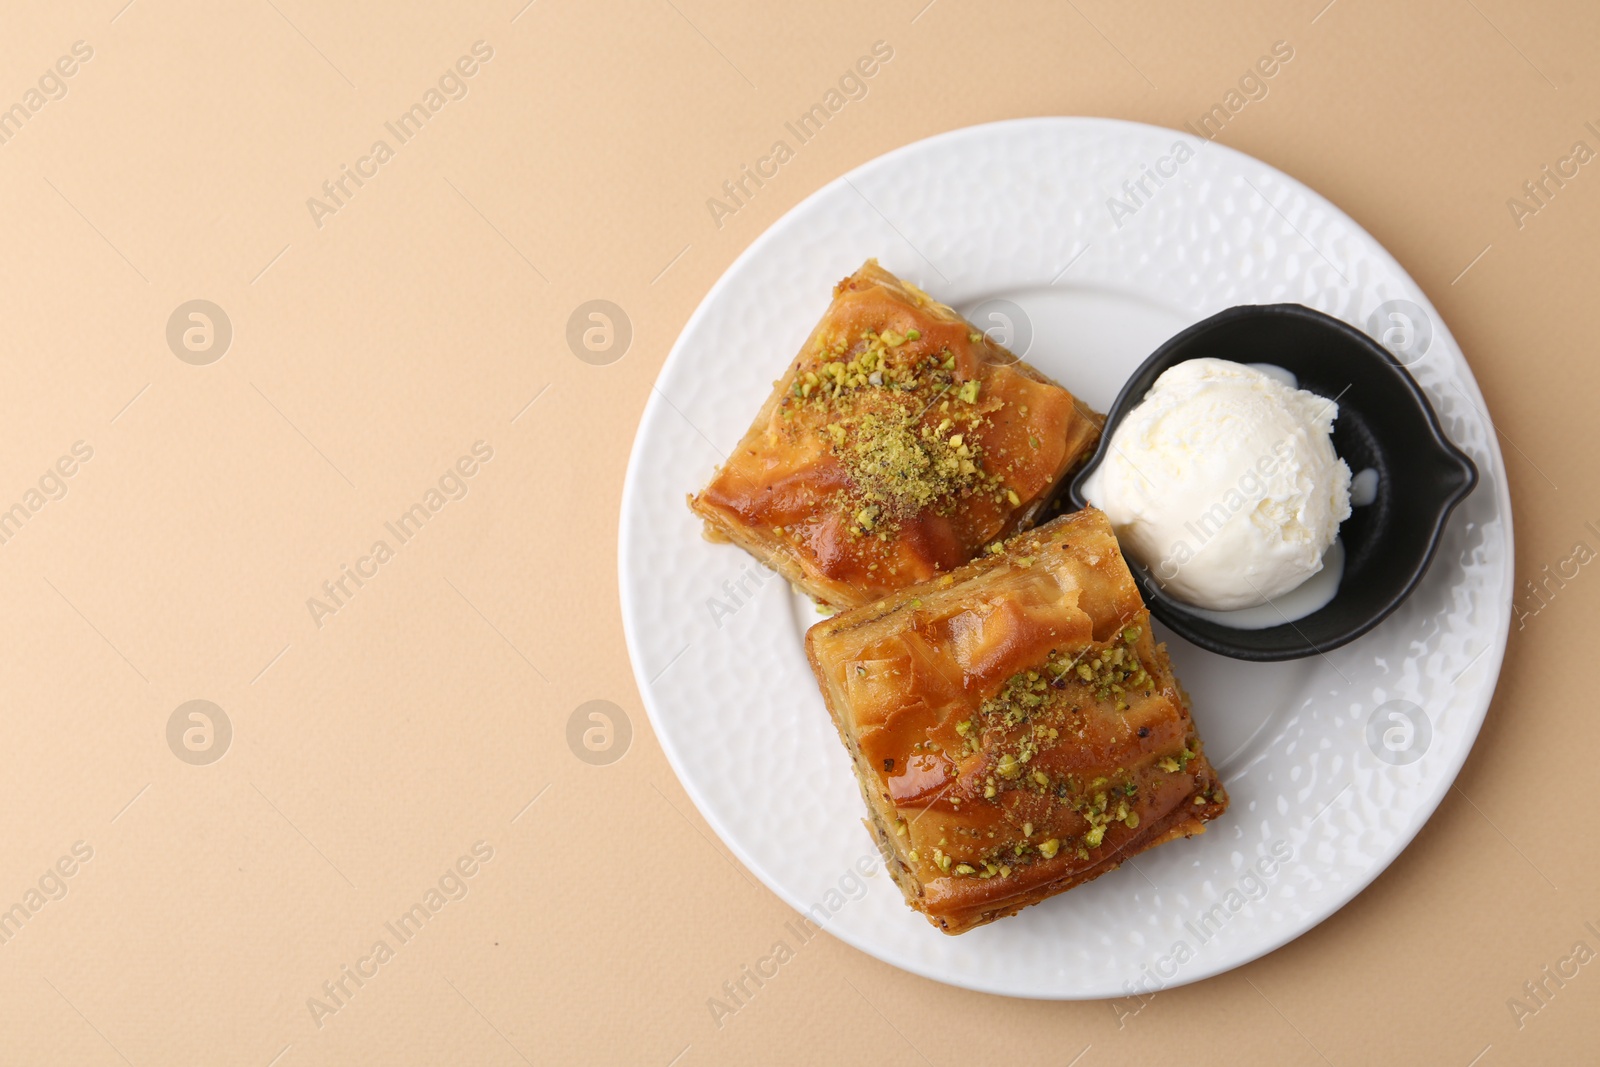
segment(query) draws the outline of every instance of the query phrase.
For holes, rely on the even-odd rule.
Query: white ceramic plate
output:
[[[954,985],[1007,995],[1057,999],[1114,997],[1195,981],[1250,961],[1303,933],[1354,897],[1399,854],[1438,805],[1466,757],[1488,707],[1508,636],[1513,577],[1512,528],[1504,466],[1483,400],[1454,340],[1415,283],[1369,234],[1312,190],[1254,158],[1165,129],[1100,119],[1038,118],[967,128],[910,145],[856,169],[800,203],[751,245],[707,295],[672,350],[642,419],[625,483],[619,541],[623,620],[638,684],[658,737],[690,797],[732,852],[781,898],[851,945],[901,968]],[[1204,741],[1231,794],[1231,810],[1203,836],[1166,845],[1083,887],[958,938],[940,933],[907,907],[875,856],[856,783],[802,653],[802,633],[819,616],[784,583],[733,546],[706,543],[685,502],[733,446],[827,304],[831,286],[871,256],[960,310],[1101,411],[1148,352],[1185,326],[1237,303],[1300,302],[1370,330],[1402,352],[1452,438],[1477,464],[1482,481],[1453,517],[1430,573],[1400,610],[1362,639],[1327,655],[1267,666],[1222,659],[1165,634]]]

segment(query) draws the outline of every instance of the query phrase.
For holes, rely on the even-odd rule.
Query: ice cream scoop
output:
[[[1298,587],[1323,567],[1323,558],[1350,512],[1351,471],[1334,450],[1331,433],[1339,408],[1334,400],[1294,387],[1279,374],[1222,359],[1198,357],[1169,367],[1117,426],[1102,460],[1082,487],[1083,496],[1107,513],[1124,550],[1142,564],[1159,587],[1174,599],[1201,608],[1226,611],[1259,606]]]
[[[1276,368],[1298,387],[1335,401],[1332,443],[1351,471],[1371,471],[1352,480],[1352,514],[1339,525],[1337,542],[1344,558],[1331,600],[1299,617],[1295,607],[1330,577],[1340,552],[1329,550],[1324,569],[1296,589],[1262,607],[1222,611],[1198,608],[1164,592],[1157,577],[1125,546],[1134,579],[1154,618],[1173,636],[1213,653],[1250,662],[1276,662],[1329,653],[1367,634],[1406,602],[1438,556],[1454,511],[1473,492],[1479,478],[1475,461],[1450,441],[1423,390],[1390,350],[1350,323],[1298,303],[1233,306],[1196,323],[1160,344],[1128,377],[1109,409],[1100,447],[1068,485],[1064,503],[1078,509],[1089,505],[1084,488],[1116,454],[1116,432],[1168,370],[1202,358]],[[1256,628],[1242,617],[1274,615],[1279,623]]]

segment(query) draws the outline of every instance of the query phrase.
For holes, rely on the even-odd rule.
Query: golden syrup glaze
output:
[[[958,567],[988,542],[1017,528],[1044,503],[1064,475],[1089,452],[1098,438],[1101,418],[924,293],[870,262],[836,287],[834,302],[744,439],[693,505],[707,520],[732,526],[793,562],[799,584],[826,604],[855,605]]]
[[[1219,815],[1227,801],[1200,749],[1187,706],[1103,515],[1090,509],[1011,538],[1001,555],[875,606],[856,643],[826,633],[851,634],[856,611],[813,627],[813,663],[823,669],[848,729],[895,824],[891,828],[923,892],[919,906],[932,916],[989,907],[1152,845],[1159,832]]]

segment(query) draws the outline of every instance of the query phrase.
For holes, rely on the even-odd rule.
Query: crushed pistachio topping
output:
[[[997,403],[984,403],[982,382],[957,375],[957,357],[946,347],[934,348],[919,329],[864,330],[857,337],[822,337],[802,365],[781,405],[784,421],[808,413],[807,425],[819,423],[826,444],[849,476],[849,486],[837,491],[838,503],[853,536],[891,539],[898,524],[928,510],[948,516],[962,500],[985,495],[999,505],[1022,506],[1022,496],[1005,482],[1005,469],[1014,468],[1017,457],[988,454],[982,442],[984,428],[993,424]]]
[[[872,534],[880,517],[891,521],[906,519],[927,508],[947,513],[958,499],[984,492],[1016,494],[1002,488],[1001,477],[984,470],[984,449],[961,433],[948,433],[955,421],[946,418],[936,425],[920,422],[915,411],[897,403],[889,406],[902,409],[861,413],[828,424],[835,452],[852,477],[851,502],[865,502],[855,515],[855,528],[859,534]],[[969,428],[981,422],[983,416],[975,412],[961,423]]]
[[[990,844],[987,851],[964,853],[964,862],[951,866],[941,848],[934,860],[941,871],[967,877],[1006,877],[1011,870],[1063,854],[1087,860],[1094,849],[1102,848],[1116,825],[1134,832],[1141,824],[1139,775],[1124,768],[1087,780],[1052,769],[1036,759],[1065,733],[1080,732],[1088,715],[1127,712],[1129,698],[1153,696],[1156,684],[1137,654],[1143,627],[1127,625],[1104,644],[1070,654],[1053,649],[1042,664],[1014,673],[971,717],[953,724],[960,755],[993,754],[986,773],[981,772],[969,801],[977,799],[1016,813],[1013,833]],[[1165,773],[1184,773],[1198,752],[1187,747],[1155,763]],[[1138,737],[1149,737],[1149,728],[1138,727]],[[1041,822],[1040,811],[1058,813]],[[1033,844],[1036,831],[1049,839]],[[1128,724],[1129,737],[1137,731]]]
[[[1169,773],[1176,773],[1185,772],[1188,764],[1194,757],[1195,753],[1186,748],[1176,757],[1165,757],[1158,761],[1157,766]]]

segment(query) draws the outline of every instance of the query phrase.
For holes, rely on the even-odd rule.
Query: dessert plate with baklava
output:
[[[1038,118],[967,128],[899,149],[823,187],[758,237],[703,299],[668,358],[641,421],[624,489],[619,555],[623,620],[636,677],[654,729],[686,792],[735,857],[813,926],[900,968],[957,986],[1018,997],[1070,999],[1144,995],[1214,975],[1270,952],[1332,915],[1398,856],[1442,800],[1474,741],[1494,690],[1511,620],[1513,535],[1504,467],[1484,398],[1448,329],[1418,287],[1372,237],[1316,193],[1264,163],[1188,134],[1107,119]]]

